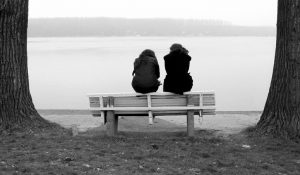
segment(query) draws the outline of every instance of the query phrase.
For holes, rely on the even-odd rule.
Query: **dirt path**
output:
[[[202,119],[195,115],[195,129],[202,129],[217,130],[222,133],[227,134],[231,134],[239,132],[243,129],[247,127],[255,125],[259,119],[260,114],[254,113],[247,113],[243,114],[218,114],[214,116],[204,116]],[[155,131],[172,131],[185,130],[186,126],[186,116],[164,116],[162,117],[157,117],[154,125],[148,125],[148,117],[121,117],[119,121],[120,122],[119,127],[119,131],[133,131],[137,132],[142,131],[150,132]],[[92,117],[91,115],[82,114],[76,115],[77,114],[67,115],[62,115],[42,115],[46,119],[59,124],[64,127],[69,128],[75,125],[79,128],[79,131],[85,131],[89,129],[95,129],[104,130],[105,128],[103,125],[101,118]]]

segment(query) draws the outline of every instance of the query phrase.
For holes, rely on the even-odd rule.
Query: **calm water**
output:
[[[181,43],[189,50],[192,57],[190,72],[194,79],[193,91],[210,90],[216,90],[217,110],[262,110],[266,99],[271,78],[275,51],[275,37],[183,37],[179,38],[171,37],[109,37],[107,38],[30,38],[28,47],[29,65],[29,73],[31,92],[35,104],[38,109],[88,109],[88,100],[86,94],[91,93],[118,92],[133,92],[131,85],[131,74],[133,67],[133,61],[143,49],[149,48],[155,50],[160,66],[162,75],[161,80],[163,81],[165,74],[163,56],[167,54],[171,44],[175,42]],[[158,90],[162,92],[162,87]]]

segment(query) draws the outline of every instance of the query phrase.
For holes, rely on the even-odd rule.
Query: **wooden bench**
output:
[[[118,121],[118,116],[149,116],[149,124],[153,124],[153,116],[172,115],[187,115],[187,132],[188,136],[194,136],[194,114],[205,115],[215,115],[215,94],[212,90],[211,92],[188,92],[181,95],[170,93],[165,92],[161,93],[150,93],[146,94],[134,93],[110,94],[88,94],[90,107],[89,109],[93,116],[98,116],[103,117],[104,122],[106,125],[107,135],[112,136],[117,135]]]

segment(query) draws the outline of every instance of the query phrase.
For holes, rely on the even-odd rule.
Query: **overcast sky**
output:
[[[239,25],[265,25],[274,26],[276,25],[277,5],[277,0],[29,0],[30,5],[29,12],[29,16],[34,18],[41,17],[114,17],[137,18],[173,18],[196,19],[218,19],[227,21]]]

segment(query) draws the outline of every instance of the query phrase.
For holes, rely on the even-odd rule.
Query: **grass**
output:
[[[69,131],[63,133],[54,131],[29,135],[23,134],[5,135],[1,136],[0,145],[0,174],[93,174],[181,174],[269,174],[276,174],[280,175],[287,174],[300,174],[300,144],[298,143],[272,138],[264,138],[245,133],[241,133],[224,137],[215,135],[215,131],[197,130],[195,139],[186,137],[186,133],[182,131],[170,132],[120,132],[117,137],[107,137],[103,131],[90,131],[82,133],[75,137],[71,137],[71,132]]]

